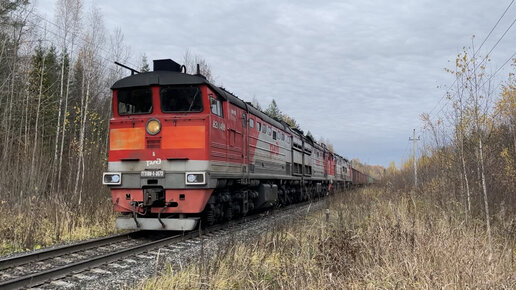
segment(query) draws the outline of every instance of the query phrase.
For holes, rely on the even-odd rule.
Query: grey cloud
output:
[[[462,47],[470,45],[471,35],[476,34],[478,43],[486,35],[508,4],[503,0],[489,1],[381,1],[377,0],[355,1],[190,1],[186,2],[156,1],[117,1],[96,2],[104,12],[107,27],[121,26],[136,57],[144,53],[150,58],[174,58],[180,60],[187,49],[206,58],[210,64],[218,82],[245,100],[250,100],[254,95],[265,107],[274,97],[282,110],[297,119],[304,130],[331,140],[338,152],[350,158],[356,157],[374,164],[378,163],[386,166],[392,160],[399,162],[404,156],[408,137],[414,127],[420,127],[419,115],[432,109],[445,92],[436,85],[450,84],[454,81],[443,70]],[[513,53],[515,32],[508,34],[493,55],[493,62],[496,67]],[[483,50],[484,54],[516,15],[516,9],[512,9]]]

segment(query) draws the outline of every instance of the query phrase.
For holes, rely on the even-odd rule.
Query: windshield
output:
[[[144,114],[152,113],[152,92],[150,87],[146,87],[144,88],[130,88],[122,89],[118,90],[117,98],[118,102],[118,115]]]
[[[161,108],[162,112],[200,112],[203,110],[202,97],[201,91],[199,87],[193,86],[170,86],[160,88]]]

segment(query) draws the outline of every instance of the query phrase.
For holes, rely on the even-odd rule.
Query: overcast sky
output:
[[[414,128],[419,130],[422,126],[419,116],[422,112],[438,111],[444,90],[436,86],[451,85],[454,80],[442,70],[454,63],[455,56],[463,46],[471,46],[471,35],[476,35],[475,45],[478,47],[512,0],[474,0],[390,1],[372,0],[350,1],[244,1],[132,1],[112,0],[93,2],[101,10],[108,32],[120,26],[134,58],[131,62],[137,65],[142,54],[146,54],[149,59],[171,58],[180,61],[186,50],[206,58],[218,83],[248,102],[255,96],[264,108],[274,99],[281,110],[297,120],[304,131],[310,130],[317,139],[321,136],[330,140],[338,153],[349,158],[357,158],[369,164],[388,165],[392,160],[399,164],[410,156],[408,139]],[[494,71],[516,51],[516,27],[512,27],[491,55],[493,61],[489,70]],[[516,4],[509,10],[482,49],[483,54],[488,52],[516,17]],[[53,21],[54,0],[38,0],[36,7],[41,14]],[[498,74],[503,80],[507,75],[507,69]]]

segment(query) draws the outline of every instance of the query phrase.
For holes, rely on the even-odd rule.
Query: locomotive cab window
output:
[[[211,111],[212,113],[221,117],[223,117],[222,101],[221,103],[221,101],[214,98],[213,95],[210,95],[210,103]]]
[[[195,86],[167,86],[160,89],[161,108],[162,112],[199,112],[203,111],[202,98],[201,90]]]
[[[152,92],[150,87],[146,87],[144,88],[127,88],[118,90],[117,97],[118,114],[121,115],[144,114],[152,113]]]
[[[254,120],[253,119],[249,119],[249,126],[250,128],[254,128]]]
[[[257,122],[257,131],[260,132],[261,130],[261,123],[259,122]]]

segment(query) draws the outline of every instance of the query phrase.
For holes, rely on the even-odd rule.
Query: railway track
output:
[[[62,276],[73,271],[79,271],[90,265],[94,265],[95,261],[101,261],[102,257],[110,255],[102,253],[119,248],[124,248],[129,244],[141,244],[146,242],[141,239],[142,232],[130,232],[123,234],[91,240],[69,245],[39,251],[0,260],[0,289],[15,289],[34,286],[50,279]]]
[[[237,228],[250,222],[259,220],[264,214],[260,213],[224,224],[218,224],[203,230],[200,234],[198,230],[186,233],[160,233],[156,236],[155,232],[146,232],[138,231],[79,243],[0,260],[0,289],[17,289],[37,286],[94,268],[109,263],[164,247],[170,247],[183,250],[188,247],[199,243],[201,234],[206,237],[225,233],[233,228]],[[283,213],[303,207],[309,206],[307,202],[283,208],[279,213]]]
[[[73,273],[78,273],[85,270],[129,256],[145,252],[164,245],[196,236],[199,232],[192,232],[185,234],[166,234],[160,233],[159,237],[154,236],[144,238],[145,232],[132,232],[129,233],[75,244],[10,258],[6,259],[0,260],[0,289],[16,289],[37,286],[49,281],[61,278]]]

